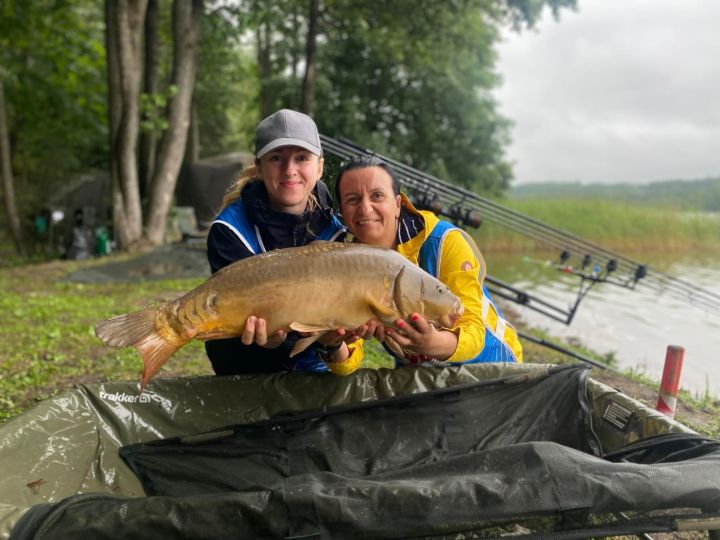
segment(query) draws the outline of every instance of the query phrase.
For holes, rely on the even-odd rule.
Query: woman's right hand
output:
[[[263,318],[259,318],[255,316],[250,316],[246,321],[245,327],[241,336],[241,340],[244,345],[248,345],[255,344],[265,348],[272,349],[276,348],[284,342],[287,337],[287,333],[284,330],[280,329],[270,336],[267,335],[267,326],[266,322]]]

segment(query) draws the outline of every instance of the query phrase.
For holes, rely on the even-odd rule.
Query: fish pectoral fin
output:
[[[327,332],[319,332],[310,336],[298,339],[290,352],[289,357],[293,357],[306,349],[326,333]]]
[[[332,329],[326,325],[322,325],[303,323],[294,321],[289,324],[289,328],[295,331],[300,332],[322,332]]]
[[[289,324],[290,329],[298,332],[311,333],[313,334],[306,337],[302,337],[297,340],[290,353],[289,356],[292,357],[306,349],[326,333],[333,329],[326,325],[303,323],[294,321]]]
[[[366,301],[371,310],[379,320],[384,321],[393,320],[399,317],[396,311],[384,305],[373,298],[371,294],[368,293],[365,297],[365,301]]]

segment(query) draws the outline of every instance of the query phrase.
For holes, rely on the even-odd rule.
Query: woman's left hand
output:
[[[423,355],[440,360],[445,360],[451,357],[457,348],[458,338],[454,332],[447,330],[438,330],[418,313],[412,313],[408,320],[400,319],[395,322],[395,328],[386,327],[385,332],[390,337],[408,353],[418,355]]]

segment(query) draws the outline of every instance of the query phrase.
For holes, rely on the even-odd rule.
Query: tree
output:
[[[5,208],[8,218],[8,223],[13,241],[18,254],[25,256],[26,252],[15,194],[15,185],[12,170],[12,166],[10,142],[8,130],[2,66],[0,66],[0,174],[4,196]]]
[[[199,134],[199,144],[203,156],[210,156],[237,150],[252,148],[256,126],[260,118],[259,103],[260,86],[256,56],[247,43],[247,37],[254,34],[249,15],[237,13],[224,5],[214,9],[208,9],[200,21],[202,25],[198,64],[198,72],[193,103],[197,113],[197,123]]]
[[[317,45],[319,10],[319,0],[309,0],[308,26],[306,42],[305,67],[305,74],[302,82],[301,101],[301,110],[310,116],[314,116],[315,112],[316,61],[316,51]]]
[[[106,45],[108,64],[109,113],[114,225],[121,247],[131,247],[145,241],[153,245],[162,243],[165,235],[166,221],[186,145],[197,65],[197,44],[199,32],[199,21],[203,6],[202,0],[174,0],[172,9],[173,29],[173,66],[170,86],[172,95],[167,108],[167,127],[162,136],[155,163],[146,165],[153,171],[149,192],[148,219],[146,231],[143,236],[143,219],[138,176],[138,161],[136,151],[139,134],[139,118],[141,59],[141,45],[148,0],[106,0]]]
[[[508,122],[498,114],[491,92],[499,80],[493,69],[500,27],[531,28],[547,5],[556,13],[576,0],[395,0],[379,9],[373,3],[341,0],[239,0],[213,3],[205,12],[201,0],[105,0],[105,17],[98,3],[76,0],[0,0],[0,65],[5,67],[6,138],[11,175],[23,187],[16,192],[16,214],[22,225],[30,212],[38,212],[72,173],[93,167],[110,169],[114,185],[113,204],[116,236],[122,246],[161,242],[190,123],[198,127],[200,144],[207,153],[250,147],[257,120],[283,106],[311,112],[324,133],[345,136],[443,177],[488,192],[503,190],[512,175],[502,153],[508,141]],[[205,32],[202,41],[197,41],[201,26]],[[190,120],[194,105],[198,122]],[[247,44],[255,36],[255,51]]]
[[[169,105],[168,114],[168,128],[163,135],[158,154],[158,160],[152,182],[147,237],[150,242],[155,245],[163,243],[166,229],[166,221],[170,208],[178,175],[184,155],[191,118],[191,106],[197,67],[197,56],[199,33],[199,20],[202,9],[202,0],[176,0],[173,5],[173,31],[174,53],[172,84],[177,90]]]
[[[142,234],[142,212],[139,185],[136,149],[139,132],[139,113],[142,29],[148,0],[106,0],[106,48],[108,72],[108,106],[110,135],[110,170],[112,187],[113,223],[116,236],[122,247],[129,247],[139,242]]]
[[[76,172],[104,166],[106,154],[105,135],[104,63],[102,45],[102,12],[95,3],[42,0],[27,2],[16,0],[1,0],[0,5],[0,65],[4,69],[2,76],[4,99],[4,156],[2,160],[6,192],[5,201],[10,227],[20,231],[30,223],[28,216],[51,204],[55,193],[68,182],[68,176]],[[8,196],[10,174],[19,188]],[[24,234],[24,240],[17,249],[25,249],[28,236]]]
[[[499,29],[508,25],[518,30],[532,27],[548,5],[556,16],[563,7],[574,7],[576,0],[509,0],[490,2],[483,0],[395,0],[379,9],[374,3],[331,0],[273,0],[260,4],[248,2],[256,11],[254,19],[258,24],[258,60],[261,77],[261,113],[268,114],[281,106],[299,108],[314,116],[322,132],[332,135],[344,135],[364,145],[461,184],[490,193],[499,193],[508,186],[513,172],[503,155],[509,140],[509,122],[500,116],[491,93],[500,80],[493,70]],[[304,54],[305,76],[298,80],[295,59]],[[296,41],[296,36],[305,36],[304,44]],[[295,99],[299,85],[301,101]]]
[[[508,122],[498,115],[491,92],[498,80],[492,71],[494,60],[493,45],[499,36],[496,26],[490,23],[483,2],[425,3],[398,0],[379,13],[369,6],[359,4],[351,11],[344,8],[342,17],[333,16],[325,28],[328,46],[323,49],[318,72],[325,81],[318,84],[320,102],[325,104],[316,115],[321,129],[329,134],[344,135],[378,151],[393,156],[430,173],[485,192],[500,192],[509,184],[512,168],[503,160],[503,149],[507,139]],[[402,15],[411,11],[417,15],[409,18]]]
[[[145,101],[142,113],[141,125],[145,122],[145,129],[141,130],[140,140],[139,167],[140,192],[141,198],[146,198],[148,191],[148,186],[153,176],[157,152],[157,131],[150,118],[153,112],[152,108],[156,103],[156,97],[159,92],[159,76],[158,72],[159,56],[159,21],[158,0],[148,0],[144,25],[144,54],[143,95]]]

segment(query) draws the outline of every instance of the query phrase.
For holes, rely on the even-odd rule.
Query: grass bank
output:
[[[140,367],[139,358],[133,349],[116,350],[107,347],[94,336],[94,326],[104,318],[172,297],[197,285],[201,280],[171,280],[90,285],[63,281],[64,276],[81,266],[100,264],[105,261],[93,261],[82,263],[55,261],[28,266],[17,266],[0,270],[0,287],[3,291],[0,301],[0,370],[3,374],[0,384],[0,421],[11,417],[39,400],[63,390],[75,383],[108,380],[137,379]],[[179,375],[209,373],[201,343],[192,343],[180,351],[169,369]]]
[[[688,212],[676,209],[633,205],[610,200],[564,199],[523,199],[502,201],[503,205],[551,226],[567,231],[606,248],[625,253],[670,251],[678,253],[704,251],[720,253],[720,214],[703,212]],[[548,249],[544,245],[493,223],[485,222],[476,234],[482,248],[505,251],[527,251]]]
[[[105,318],[169,299],[198,285],[203,278],[90,284],[69,282],[65,279],[73,271],[124,259],[128,255],[117,255],[110,258],[80,262],[58,261],[0,269],[0,344],[0,423],[18,414],[38,401],[65,390],[74,384],[116,380],[138,380],[142,363],[134,349],[112,349],[100,342],[94,335],[94,326]],[[708,396],[700,398],[685,394],[681,398],[686,411],[677,418],[695,429],[710,435],[720,434],[720,402]],[[176,354],[163,368],[162,374],[176,376],[208,375],[212,372],[201,343],[193,341]],[[643,379],[642,374],[628,373],[611,380],[611,384],[652,406],[657,393],[657,383]],[[525,359],[529,362],[556,363],[568,361],[567,357],[530,343],[525,346]],[[379,346],[370,344],[365,367],[391,366],[388,358]],[[575,351],[595,359],[612,363],[612,358],[604,358],[590,351],[570,345]]]

